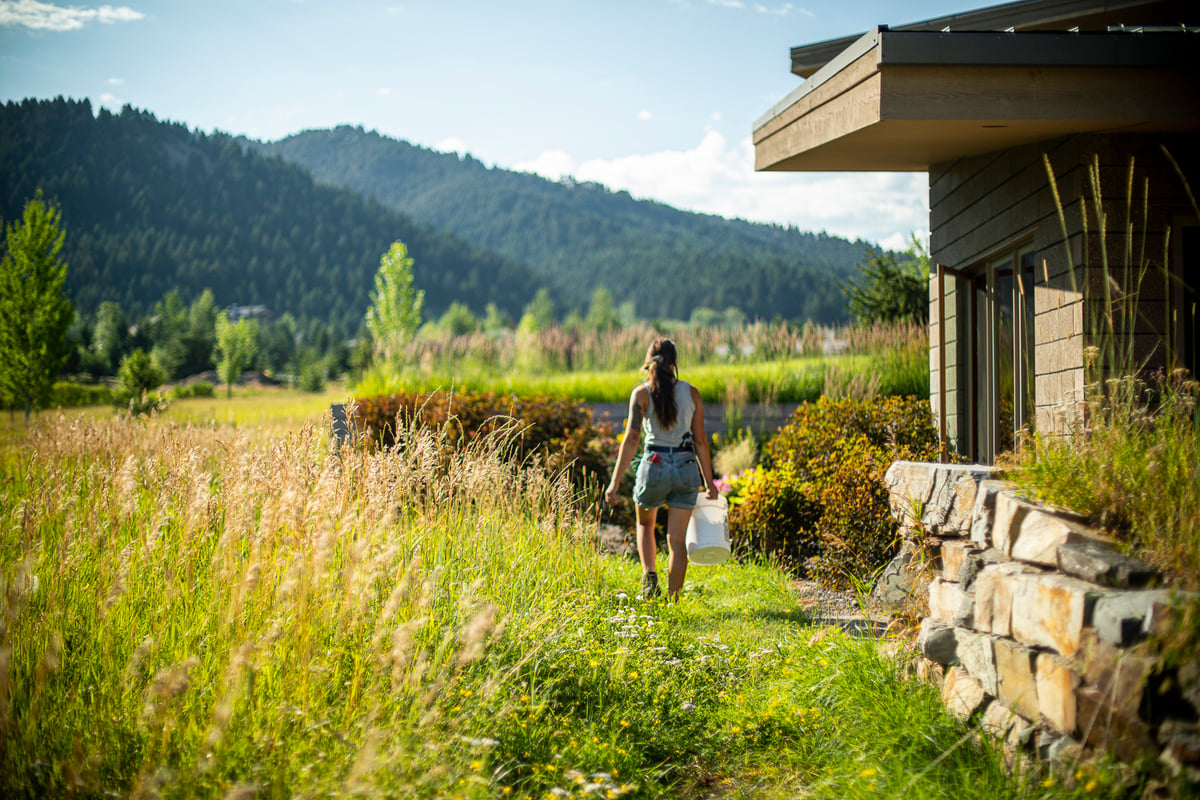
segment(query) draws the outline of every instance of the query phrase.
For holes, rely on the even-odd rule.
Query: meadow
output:
[[[642,378],[641,368],[647,347],[657,336],[669,335],[677,344],[681,377],[696,386],[706,400],[781,403],[812,401],[821,396],[928,395],[928,328],[922,324],[900,323],[828,327],[759,322],[736,327],[699,327],[682,325],[665,330],[643,322],[603,331],[569,330],[558,326],[539,332],[501,331],[454,335],[432,331],[408,342],[402,368],[382,367],[368,371],[356,385],[360,396],[450,389],[560,395],[601,402],[626,402],[632,387]]]
[[[1118,795],[1117,773],[1093,767],[1060,777],[1032,769],[1009,778],[992,746],[943,712],[935,689],[910,677],[904,656],[884,655],[872,640],[808,624],[779,571],[756,563],[692,569],[680,603],[636,601],[637,565],[595,553],[594,528],[565,477],[510,463],[504,434],[449,452],[431,431],[411,430],[392,451],[333,447],[317,398],[273,391],[225,402],[180,401],[165,417],[143,420],[87,413],[43,414],[28,431],[8,429],[0,494],[0,793],[5,796],[268,797],[320,796],[465,797],[1093,797]]]

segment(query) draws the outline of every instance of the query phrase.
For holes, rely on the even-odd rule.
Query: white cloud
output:
[[[641,110],[637,116],[638,120],[643,121],[647,121],[651,119],[653,114],[648,110]]]
[[[794,10],[794,6],[790,3],[785,3],[775,7],[769,7],[762,4],[756,4],[754,8],[758,13],[763,14],[779,16],[788,16]]]
[[[105,5],[98,8],[68,7],[32,0],[8,0],[0,4],[0,26],[22,26],[35,30],[66,31],[79,29],[92,22],[107,24],[134,21],[144,18],[144,14],[128,7]]]
[[[376,94],[382,96],[389,96],[392,92],[391,88],[387,87],[381,87],[376,90]]]
[[[106,92],[99,95],[97,99],[98,99],[100,105],[111,107],[116,107],[122,104],[121,103],[120,99],[111,93]]]
[[[809,9],[805,8],[800,8],[796,10],[800,14],[804,16],[810,17],[810,18],[815,16],[814,12]]]
[[[717,131],[708,131],[694,149],[576,162],[566,151],[546,151],[534,160],[514,165],[512,169],[533,172],[556,181],[569,175],[580,181],[595,181],[615,190],[626,190],[636,197],[656,200],[684,209],[761,222],[795,225],[798,229],[872,241],[905,244],[911,232],[928,230],[928,191],[925,173],[756,173],[753,168],[753,146],[749,137],[732,145]]]
[[[740,9],[744,8],[744,4],[739,0],[709,0],[709,4],[729,8]]]

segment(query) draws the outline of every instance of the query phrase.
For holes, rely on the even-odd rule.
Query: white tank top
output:
[[[692,442],[691,429],[695,409],[689,384],[681,380],[676,380],[674,394],[678,413],[675,424],[669,429],[663,429],[655,412],[653,397],[650,398],[648,412],[642,419],[642,430],[646,438],[646,444],[670,447],[678,447],[686,441]]]

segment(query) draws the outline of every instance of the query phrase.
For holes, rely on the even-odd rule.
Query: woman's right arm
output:
[[[606,492],[606,500],[611,505],[616,505],[619,501],[618,490],[621,479],[636,453],[640,437],[642,421],[648,405],[648,393],[644,386],[639,386],[631,393],[627,424],[619,450],[616,465]]]

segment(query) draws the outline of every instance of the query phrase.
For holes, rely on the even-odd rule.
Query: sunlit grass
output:
[[[911,681],[868,641],[807,627],[778,572],[749,564],[692,569],[680,604],[637,602],[638,568],[632,562],[597,556],[569,483],[506,463],[499,443],[449,457],[432,434],[412,431],[403,448],[385,453],[333,449],[323,428],[310,423],[282,436],[254,426],[80,418],[44,418],[0,458],[4,478],[0,508],[0,604],[0,794],[15,796],[103,795],[181,797],[357,795],[419,797],[690,797],[718,790],[732,796],[1060,797],[1066,789],[1006,778],[995,754],[942,712],[934,689]]]

